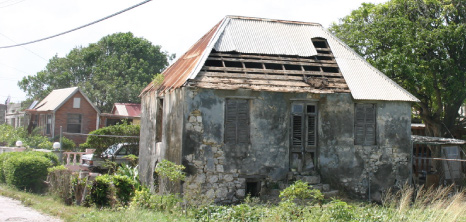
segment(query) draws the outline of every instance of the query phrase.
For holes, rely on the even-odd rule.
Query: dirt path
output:
[[[16,221],[39,222],[61,222],[61,220],[53,217],[44,215],[33,209],[28,207],[23,206],[20,201],[9,198],[8,197],[0,196],[0,222],[7,221]]]

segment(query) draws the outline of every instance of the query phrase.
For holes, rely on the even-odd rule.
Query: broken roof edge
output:
[[[207,38],[213,31],[215,35],[218,30],[219,26],[227,19],[224,18],[219,22],[205,34],[198,40],[181,56],[172,64],[165,69],[161,74],[164,75],[164,80],[161,84],[157,86],[152,82],[147,85],[142,91],[139,96],[140,97],[144,96],[148,92],[154,91],[158,94],[162,94],[167,91],[170,91],[173,87],[175,85],[180,81],[184,75],[179,75],[177,79],[170,85],[166,85],[166,78],[165,73],[169,73],[175,67],[179,65],[184,61],[181,60],[186,60],[189,54],[191,54],[193,50]],[[208,52],[207,47],[202,50],[201,57]],[[191,71],[186,80],[192,75],[193,71]],[[200,61],[197,61],[195,67],[195,70]],[[212,38],[210,38],[208,44],[211,44]],[[207,58],[207,56],[204,60],[204,63]],[[181,84],[182,87],[185,83]],[[160,88],[163,87],[163,89]],[[208,54],[211,52],[207,53]]]
[[[249,20],[264,21],[269,22],[273,22],[289,24],[309,25],[319,26],[323,26],[319,23],[307,22],[299,21],[285,20],[273,19],[256,17],[240,16],[232,15],[228,15],[224,18],[236,19]]]

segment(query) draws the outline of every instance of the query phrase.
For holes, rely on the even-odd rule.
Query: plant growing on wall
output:
[[[169,189],[168,188],[168,180],[173,183],[177,182],[182,181],[184,180],[186,176],[184,172],[182,171],[186,168],[182,165],[178,165],[170,161],[164,159],[159,163],[157,165],[155,169],[155,171],[163,181],[164,182],[160,183],[166,187],[163,187],[162,192],[164,192]]]

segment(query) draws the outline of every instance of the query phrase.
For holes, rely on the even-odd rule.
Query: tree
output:
[[[56,56],[50,59],[45,69],[37,73],[37,75],[24,77],[18,84],[21,89],[26,92],[28,96],[37,99],[42,99],[54,89],[64,88],[78,86],[101,111],[106,112],[110,112],[114,102],[140,103],[140,99],[138,96],[144,87],[148,85],[153,79],[155,74],[159,73],[167,67],[168,63],[174,56],[162,51],[160,46],[155,46],[150,42],[144,38],[134,37],[132,33],[117,33],[110,35],[104,37],[96,43],[91,44],[87,47],[77,47],[72,50],[63,58]]]
[[[461,0],[392,0],[388,2],[376,5],[363,3],[361,7],[331,26],[330,30],[374,66],[383,72],[418,98],[421,102],[414,106],[420,117],[426,125],[426,134],[432,136],[451,136],[450,131],[463,126],[459,119],[458,110],[466,98],[466,11],[465,2]]]

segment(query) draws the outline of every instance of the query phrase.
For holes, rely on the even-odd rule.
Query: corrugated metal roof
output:
[[[70,98],[78,92],[82,93],[81,94],[88,103],[99,113],[100,113],[100,111],[89,99],[78,87],[69,87],[71,88],[66,88],[53,90],[50,94],[41,101],[32,109],[29,111],[55,111],[59,108]]]
[[[128,116],[135,117],[140,116],[141,112],[141,104],[129,103],[115,103],[113,108],[112,111],[113,114],[124,116]]]
[[[165,79],[158,91],[164,91],[183,86],[188,79],[195,79],[212,49],[223,52],[232,51],[244,53],[283,55],[293,55],[305,57],[316,55],[316,50],[310,39],[320,37],[326,39],[335,57],[342,74],[355,100],[374,100],[419,102],[420,101],[382,73],[373,67],[354,51],[318,24],[301,22],[232,16],[227,16],[203,37],[175,63],[164,71]],[[151,84],[144,89],[143,93],[156,88]]]
[[[72,88],[67,88],[54,90],[35,106],[34,109],[36,111],[51,111],[55,110],[61,106],[66,100],[77,92],[78,92],[78,87],[70,87]]]
[[[214,46],[215,51],[226,52],[234,51],[242,53],[270,54],[275,55],[293,55],[307,57],[317,55],[317,52],[311,40],[312,25],[306,24],[286,23],[266,21],[264,20],[254,20],[236,19],[228,18],[227,21],[228,22],[227,27]]]

